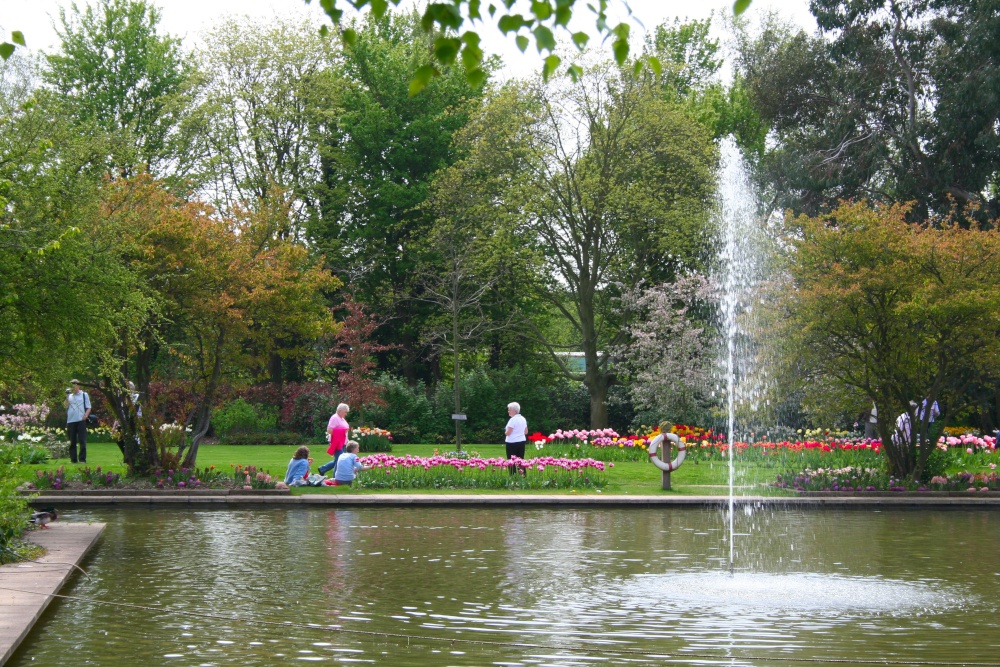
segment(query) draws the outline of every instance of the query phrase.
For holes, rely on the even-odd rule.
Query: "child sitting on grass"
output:
[[[356,472],[367,469],[358,460],[359,442],[351,440],[347,442],[343,452],[337,461],[334,479],[334,484],[338,486],[350,486],[356,477]]]
[[[296,486],[303,486],[308,484],[307,480],[309,472],[309,467],[313,460],[309,456],[309,447],[301,446],[295,452],[289,463],[284,481],[284,484],[289,487]]]

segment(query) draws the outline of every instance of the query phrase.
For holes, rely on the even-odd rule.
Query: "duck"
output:
[[[47,507],[33,513],[29,521],[31,523],[41,527],[42,529],[46,528],[48,523],[55,521],[58,517],[56,510],[51,507]]]

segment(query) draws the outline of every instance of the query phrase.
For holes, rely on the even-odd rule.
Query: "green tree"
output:
[[[43,78],[57,93],[67,99],[74,118],[85,128],[95,126],[112,135],[123,135],[136,149],[131,161],[113,160],[109,166],[126,174],[134,173],[135,166],[160,174],[171,167],[172,156],[168,148],[168,136],[178,122],[178,114],[183,105],[172,104],[171,99],[180,93],[191,70],[180,53],[180,39],[156,34],[161,13],[148,0],[100,0],[95,7],[87,4],[82,11],[74,2],[68,12],[61,8],[59,36],[62,41],[59,53],[47,56],[48,67]]]
[[[866,199],[883,203],[915,201],[911,214],[916,221],[949,209],[953,200],[982,221],[997,217],[1000,210],[995,187],[1000,144],[995,125],[1000,117],[1000,70],[995,66],[1000,59],[995,33],[1000,22],[994,3],[975,0],[853,2],[819,0],[811,5],[821,31],[814,38],[771,21],[756,38],[742,38],[737,70],[747,82],[751,100],[764,122],[773,128],[775,143],[761,163],[778,199],[776,204],[812,214],[834,208],[841,199]]]
[[[879,430],[891,475],[919,480],[940,430],[932,431],[909,402],[940,401],[943,413],[938,429],[970,401],[969,385],[979,378],[995,377],[1000,341],[1000,278],[994,267],[1000,256],[1000,230],[963,229],[947,219],[908,224],[907,206],[878,207],[860,203],[842,205],[828,215],[812,218],[803,216],[791,222],[790,284],[784,286],[784,306],[777,324],[796,354],[791,362],[807,393],[853,392],[865,406],[871,401],[878,407]],[[896,416],[905,414],[911,425],[908,436],[896,430]]]
[[[411,381],[428,370],[418,368],[421,333],[430,308],[413,300],[415,292],[414,270],[423,238],[433,217],[422,208],[433,174],[456,160],[451,135],[467,122],[469,103],[482,95],[482,87],[469,85],[460,68],[442,74],[416,96],[409,96],[409,77],[414,68],[428,59],[428,37],[421,31],[414,15],[390,15],[380,20],[370,18],[360,26],[354,46],[343,51],[342,74],[345,86],[339,97],[338,114],[328,125],[321,150],[324,188],[321,217],[310,222],[310,239],[324,252],[332,269],[350,285],[356,298],[381,316],[397,323],[380,337],[380,343],[398,346],[393,354],[399,368]]]
[[[0,64],[0,285],[0,337],[3,341],[3,352],[0,356],[0,388],[60,390],[69,376],[86,367],[97,351],[105,346],[115,330],[106,317],[109,306],[129,302],[134,295],[129,274],[101,251],[94,238],[83,230],[99,203],[99,182],[93,166],[116,148],[102,135],[81,135],[67,120],[67,110],[59,99],[32,87],[38,75],[34,62],[18,56]]]
[[[200,157],[196,178],[218,209],[227,212],[239,205],[264,205],[274,193],[291,194],[292,213],[287,234],[299,238],[304,234],[306,220],[318,211],[316,187],[321,180],[318,129],[336,109],[335,91],[336,77],[332,70],[335,59],[334,39],[321,37],[311,24],[281,21],[254,24],[244,17],[224,21],[207,35],[207,45],[196,53],[201,82],[193,111],[183,120],[183,134],[190,139],[191,150]]]
[[[616,307],[623,287],[632,287],[644,279],[671,280],[682,268],[699,268],[707,263],[710,234],[708,202],[714,182],[715,150],[707,131],[677,106],[662,99],[648,83],[608,64],[586,71],[577,83],[558,81],[549,86],[536,85],[519,92],[528,99],[521,103],[504,102],[501,120],[492,128],[476,124],[463,134],[471,147],[462,149],[470,155],[454,168],[493,175],[481,178],[481,198],[498,210],[498,218],[514,220],[513,234],[525,248],[509,255],[515,272],[530,276],[524,289],[568,324],[568,337],[558,340],[533,318],[522,322],[522,328],[542,343],[567,377],[584,382],[591,395],[591,422],[595,428],[607,425],[607,391],[617,380],[609,352],[624,340],[626,323]],[[586,372],[573,372],[559,353],[567,348],[584,352]]]

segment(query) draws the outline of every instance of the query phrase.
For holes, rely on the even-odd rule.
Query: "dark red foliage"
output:
[[[372,336],[380,324],[376,318],[365,311],[364,306],[348,295],[343,306],[347,313],[342,327],[335,338],[335,343],[323,360],[323,365],[336,367],[338,371],[337,377],[341,400],[359,408],[365,405],[385,405],[381,390],[376,383],[375,376],[376,363],[373,355],[393,349],[395,346],[379,344],[372,340]]]

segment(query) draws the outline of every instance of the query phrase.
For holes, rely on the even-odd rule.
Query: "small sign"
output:
[[[463,421],[467,420],[467,416],[464,414],[452,414],[451,417],[454,420],[459,421]]]

